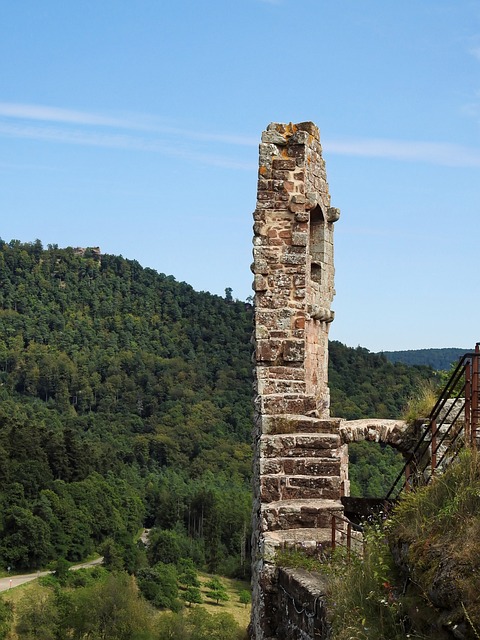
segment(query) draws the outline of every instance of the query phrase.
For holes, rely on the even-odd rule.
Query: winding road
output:
[[[36,573],[17,575],[13,575],[6,577],[0,579],[0,592],[19,586],[43,576],[49,575],[53,571],[41,571]],[[89,562],[83,563],[70,567],[70,570],[77,570],[83,568],[95,566],[101,564],[103,561],[103,557],[99,557]]]

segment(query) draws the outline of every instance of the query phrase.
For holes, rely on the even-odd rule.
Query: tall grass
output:
[[[409,629],[398,585],[399,581],[381,523],[369,525],[365,530],[363,555],[353,555],[349,558],[344,554],[335,553],[323,569],[329,574],[328,605],[330,612],[334,640],[402,640],[415,637]]]
[[[407,402],[403,412],[403,418],[409,425],[413,425],[418,420],[428,417],[436,402],[438,397],[438,389],[435,383],[432,380],[423,381],[419,386],[417,392],[410,397]]]
[[[453,590],[454,595],[451,599],[450,620],[459,622],[465,621],[476,634],[480,628],[480,456],[475,450],[464,450],[445,473],[434,478],[430,485],[405,495],[397,507],[389,526],[389,536],[393,544],[401,545],[405,551],[404,561],[410,566],[412,576],[423,592],[426,599],[433,598],[432,584],[447,586]]]

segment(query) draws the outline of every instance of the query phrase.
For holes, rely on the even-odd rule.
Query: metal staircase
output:
[[[453,461],[464,447],[476,448],[479,444],[480,412],[479,395],[480,343],[476,343],[475,352],[466,353],[460,360],[426,421],[421,425],[421,433],[416,445],[386,496],[385,501],[392,501],[403,491],[407,491],[419,486],[426,485],[436,473],[440,472]]]

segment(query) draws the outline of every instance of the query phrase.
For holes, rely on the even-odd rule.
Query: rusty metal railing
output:
[[[331,519],[331,549],[333,553],[337,547],[342,547],[346,549],[347,555],[349,558],[352,552],[358,552],[353,547],[352,543],[355,539],[354,532],[361,532],[362,527],[355,525],[348,519],[343,516],[332,514]],[[346,525],[346,531],[345,528],[345,523]]]
[[[404,490],[409,490],[428,483],[436,472],[455,459],[463,447],[477,448],[477,439],[480,422],[480,343],[476,343],[475,352],[467,353],[461,357],[458,364],[444,388],[429,416],[423,432],[416,445],[386,496],[386,500],[391,500]]]

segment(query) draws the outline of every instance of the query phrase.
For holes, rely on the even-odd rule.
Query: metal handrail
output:
[[[390,500],[394,494],[398,495],[403,490],[407,490],[416,486],[419,477],[423,477],[423,484],[427,484],[446,458],[448,452],[454,461],[461,447],[453,447],[459,436],[463,434],[463,446],[476,448],[477,442],[477,429],[480,419],[479,389],[480,385],[479,377],[480,343],[477,343],[474,352],[467,353],[462,356],[435,404],[426,423],[426,427],[402,469],[396,478],[385,499]],[[447,449],[443,453],[438,461],[437,453],[449,434],[458,424],[462,411],[465,415],[464,425],[456,429]],[[447,419],[460,400],[461,405],[452,421],[447,424]],[[438,419],[448,400],[454,400],[439,423]],[[441,440],[437,441],[438,430],[445,424],[450,425],[443,434]],[[455,390],[462,379],[465,379],[461,388],[455,395]],[[430,473],[425,475],[429,466]]]
[[[348,557],[350,557],[352,549],[352,531],[362,531],[362,527],[353,523],[347,518],[336,514],[332,514],[331,519],[331,548],[333,553],[338,545],[346,548]],[[337,539],[337,533],[345,534],[344,529],[337,528],[337,521],[339,521],[347,524],[346,543],[344,543]]]

